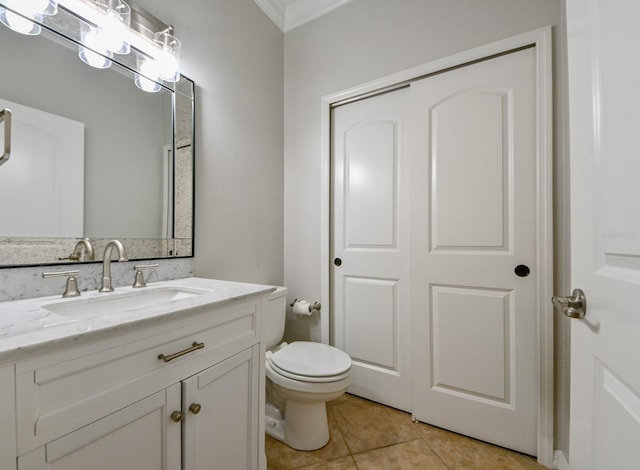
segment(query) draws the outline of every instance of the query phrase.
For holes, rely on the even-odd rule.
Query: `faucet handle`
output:
[[[157,263],[152,264],[142,265],[134,265],[134,270],[136,270],[134,283],[132,287],[135,288],[139,288],[146,287],[146,283],[144,277],[143,270],[147,269],[156,268],[160,265]]]
[[[42,273],[43,279],[54,277],[68,276],[65,290],[62,295],[63,298],[76,297],[81,295],[78,289],[76,275],[79,275],[79,270],[71,270],[73,271],[52,272],[48,272]]]

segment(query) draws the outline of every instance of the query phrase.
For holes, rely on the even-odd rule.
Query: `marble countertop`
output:
[[[118,287],[111,293],[85,292],[79,297],[71,299],[63,298],[59,295],[12,301],[0,302],[0,362],[18,359],[50,347],[73,343],[80,337],[98,337],[112,333],[123,326],[144,325],[162,318],[172,318],[189,310],[206,305],[215,306],[257,295],[273,292],[275,287],[270,286],[200,278],[185,278],[148,284],[146,288]],[[147,289],[166,289],[172,287],[190,289],[201,292],[190,297],[143,307],[99,316],[94,315],[88,318],[73,318],[55,313],[43,306],[54,309],[66,303],[89,303],[105,299],[109,296],[137,295]]]

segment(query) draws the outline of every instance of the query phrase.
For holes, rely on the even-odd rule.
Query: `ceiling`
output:
[[[329,12],[350,2],[352,0],[254,0],[275,24],[285,33],[292,29],[319,17]]]

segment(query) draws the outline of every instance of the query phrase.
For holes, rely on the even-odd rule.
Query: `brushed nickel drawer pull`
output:
[[[204,343],[193,342],[191,347],[175,353],[169,355],[159,354],[157,359],[161,359],[165,363],[182,356],[197,350],[205,347]]]

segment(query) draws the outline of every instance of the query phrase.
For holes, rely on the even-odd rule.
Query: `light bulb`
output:
[[[130,52],[129,37],[129,31],[131,11],[129,5],[120,0],[113,0],[106,2],[98,2],[99,9],[102,13],[102,17],[100,18],[97,30],[101,39],[102,45],[106,50],[119,54],[127,54]]]
[[[2,9],[0,12],[0,22],[12,30],[21,34],[30,35],[39,35],[42,27],[33,21],[29,20],[18,14],[8,10]],[[29,16],[36,20],[41,20],[41,15],[34,14]]]
[[[174,82],[178,81],[179,77],[179,71],[178,60],[174,55],[170,48],[165,47],[162,53],[158,57],[157,59],[159,63],[162,78],[167,81]]]
[[[111,59],[112,55],[106,48],[103,43],[104,42],[98,33],[94,28],[90,27],[82,32],[82,43],[87,47],[79,47],[79,56],[81,60],[92,67],[102,69],[109,68],[112,63]]]
[[[42,22],[42,15],[52,15],[57,13],[57,0],[4,0],[4,4],[13,11],[8,10],[4,8],[0,8],[0,22],[9,28],[16,32],[27,35],[36,35],[41,33],[41,26],[35,22]]]
[[[49,0],[22,0],[23,7],[20,9],[26,13],[36,14],[34,13],[42,13],[49,8],[50,4]]]
[[[108,58],[89,49],[80,46],[79,51],[79,56],[82,61],[88,65],[92,67],[100,69],[104,69],[108,68],[112,65],[112,61]]]
[[[154,42],[159,46],[159,52],[156,57],[159,64],[159,68],[162,79],[171,82],[176,82],[180,79],[179,68],[179,60],[182,44],[173,34],[173,28],[171,27],[159,32],[154,35]]]
[[[137,87],[143,91],[155,93],[160,91],[161,87],[159,83],[161,81],[159,68],[157,62],[152,59],[147,59],[140,57],[138,59],[138,68],[142,74],[135,74],[134,82]],[[146,77],[148,77],[154,78],[152,79]]]

